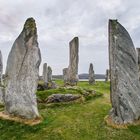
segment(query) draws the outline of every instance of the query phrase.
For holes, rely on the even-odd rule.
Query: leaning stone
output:
[[[95,77],[93,68],[93,64],[91,63],[90,62],[89,73],[89,84],[95,84]]]
[[[36,93],[38,81],[39,73],[39,66],[41,62],[41,57],[40,50],[38,46],[37,37],[37,31],[35,21],[33,18],[30,18],[26,20],[24,27],[21,33],[15,41],[8,57],[7,65],[6,70],[6,84],[7,84],[4,98],[5,104],[5,113],[11,115],[28,119],[33,119],[39,117],[39,116],[36,99]]]
[[[122,124],[131,123],[140,118],[140,87],[138,71],[138,67],[136,53],[132,40],[130,36],[124,27],[116,20],[109,20],[109,60],[110,64],[111,80],[111,100],[112,108],[109,116],[114,123],[117,124]]]
[[[81,98],[81,96],[80,95],[66,94],[52,94],[52,95],[48,97],[47,102],[48,103],[55,103],[64,102],[68,102],[76,100]]]

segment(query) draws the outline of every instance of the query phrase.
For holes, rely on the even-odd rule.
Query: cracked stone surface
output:
[[[15,116],[22,117],[27,119],[31,119],[35,118],[39,116],[36,99],[36,91],[38,82],[39,74],[39,68],[41,61],[41,57],[40,50],[38,46],[37,37],[37,32],[35,20],[32,18],[28,18],[30,19],[27,19],[24,25],[24,27],[21,33],[15,41],[9,54],[7,63],[6,72],[6,90],[4,98],[5,104],[5,113],[7,113]]]
[[[109,60],[110,64],[111,80],[111,98],[112,108],[110,112],[110,116],[112,119],[114,123],[120,124],[131,123],[135,120],[139,119],[140,115],[140,85],[138,71],[138,65],[136,53],[132,40],[129,34],[125,28],[116,20],[109,20]]]
[[[70,50],[70,57],[69,61],[68,74],[68,81],[69,85],[73,86],[77,85],[78,79],[78,70],[79,56],[79,41],[78,37],[75,37],[72,41],[71,40],[69,44]]]
[[[89,77],[88,75],[89,79],[89,84],[94,84],[95,82],[95,77],[94,72],[93,65],[94,64],[90,63],[89,70]]]
[[[137,52],[138,63],[139,73],[139,81],[140,79],[140,48],[136,48]]]

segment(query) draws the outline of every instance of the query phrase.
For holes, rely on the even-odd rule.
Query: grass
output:
[[[81,88],[92,89],[96,90],[104,94],[104,96],[102,96],[93,100],[89,100],[85,102],[81,103],[67,104],[65,105],[45,107],[47,106],[44,104],[39,104],[39,110],[41,115],[44,119],[44,120],[41,124],[34,126],[33,127],[14,122],[10,121],[8,121],[0,120],[0,140],[139,140],[140,138],[140,126],[129,126],[128,129],[114,129],[110,127],[106,126],[105,122],[104,121],[104,117],[108,114],[111,107],[109,99],[109,83],[101,82],[97,82],[94,86],[90,85],[89,86],[87,82],[79,82],[78,86]],[[61,86],[62,86],[62,81],[55,81]],[[54,91],[49,91],[52,92]],[[1,109],[3,108],[2,106]]]

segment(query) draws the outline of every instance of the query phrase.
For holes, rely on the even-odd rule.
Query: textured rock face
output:
[[[2,87],[0,87],[0,104],[2,104],[3,106],[4,102],[4,95],[5,89]]]
[[[76,37],[69,43],[70,49],[70,57],[68,71],[68,81],[69,85],[73,86],[76,85],[77,85],[78,79],[78,70],[79,56],[79,41],[78,37]]]
[[[139,74],[139,81],[140,79],[140,48],[135,49],[137,50],[137,54],[138,62]]]
[[[110,63],[111,81],[111,97],[112,109],[110,113],[110,116],[115,123],[122,124],[127,123],[131,123],[135,120],[137,120],[140,116],[140,84],[138,78],[138,67],[136,53],[133,43],[130,36],[126,30],[121,24],[116,21],[118,20],[109,20],[109,59]]]
[[[47,76],[48,72],[47,63],[44,63],[43,68],[43,80],[46,84],[48,81],[46,80],[48,80]]]
[[[64,68],[63,71],[63,76],[64,84],[66,85],[68,81],[68,68]]]
[[[50,66],[48,66],[48,71],[47,76],[48,80],[46,81],[51,82],[52,82],[52,70]]]
[[[0,50],[0,85],[3,85],[3,81],[2,77],[3,71],[3,63],[2,54]]]
[[[105,80],[106,82],[110,80],[110,70],[107,69],[106,72]]]
[[[89,71],[89,84],[94,84],[95,82],[95,77],[93,68],[93,64],[91,63],[90,62]]]
[[[82,97],[80,95],[66,94],[52,94],[52,95],[48,97],[47,102],[48,103],[53,103],[64,102],[68,102],[76,100]]]
[[[12,115],[21,117],[29,119],[32,119],[38,117],[39,115],[37,107],[36,97],[35,93],[37,88],[39,72],[39,67],[41,60],[40,50],[38,46],[37,37],[37,31],[35,21],[33,18],[29,18],[25,23],[23,30],[19,36],[14,43],[8,57],[6,72],[6,81],[7,85],[4,99],[5,101],[5,112]]]

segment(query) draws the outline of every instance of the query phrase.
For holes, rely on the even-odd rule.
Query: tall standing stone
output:
[[[38,82],[39,74],[39,66],[41,62],[41,57],[40,50],[38,46],[37,37],[37,32],[35,20],[32,18],[28,18],[30,19],[27,19],[24,25],[24,27],[21,33],[15,41],[13,45],[9,55],[8,58],[6,70],[6,81],[7,85],[4,99],[5,101],[5,112],[9,114],[10,115],[12,115],[28,119],[33,119],[38,117],[39,116],[36,99],[36,91]]]
[[[46,84],[48,81],[48,77],[47,79],[48,72],[47,63],[44,63],[43,66],[43,80]]]
[[[3,73],[3,63],[2,54],[0,50],[0,85],[3,85],[3,81],[2,77]]]
[[[51,84],[52,80],[52,70],[50,66],[48,66],[48,71],[47,75],[48,81],[47,79],[48,83],[50,82]]]
[[[76,85],[77,85],[78,79],[78,70],[79,56],[79,41],[78,37],[75,37],[72,41],[71,40],[69,44],[70,50],[70,57],[69,61],[68,74],[68,81],[69,85],[73,86]]]
[[[89,70],[89,84],[94,84],[95,82],[95,77],[94,72],[93,65],[94,64],[90,63]]]
[[[136,48],[137,52],[138,63],[139,73],[139,81],[140,79],[140,48]]]
[[[110,70],[108,68],[106,71],[105,80],[106,82],[110,80]]]
[[[140,115],[140,84],[138,78],[138,67],[136,53],[132,40],[129,34],[123,26],[116,20],[109,20],[109,60],[110,64],[111,80],[111,97],[112,109],[110,113],[110,116],[113,122],[118,124],[131,123],[135,120],[139,119]]]
[[[3,85],[3,76],[2,78],[3,74],[3,65],[2,54],[0,50],[0,104],[3,104],[4,102],[3,98],[4,94],[4,88],[2,87]]]
[[[64,84],[67,85],[68,77],[68,68],[64,68],[63,71],[63,76]]]

